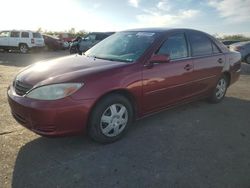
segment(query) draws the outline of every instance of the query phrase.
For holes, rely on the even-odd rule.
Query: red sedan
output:
[[[218,103],[224,98],[227,88],[239,78],[240,72],[240,53],[230,51],[221,43],[211,36],[203,32],[187,29],[162,29],[141,29],[119,32],[102,41],[82,55],[74,55],[38,63],[30,66],[18,73],[8,90],[8,98],[13,116],[20,124],[40,135],[49,136],[70,135],[80,133],[86,133],[95,140],[103,143],[112,142],[122,137],[127,131],[133,120],[149,115],[176,105],[204,98],[208,99],[214,103]]]

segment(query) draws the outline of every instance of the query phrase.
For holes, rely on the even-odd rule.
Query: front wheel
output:
[[[226,76],[224,74],[219,80],[217,83],[217,84],[210,98],[210,101],[213,103],[218,103],[222,101],[226,93],[228,85],[229,85],[228,82],[228,80]]]
[[[120,95],[116,94],[111,94],[100,101],[93,110],[92,114],[91,115],[88,127],[88,132],[90,137],[94,140],[101,143],[108,143],[113,142],[121,138],[127,131],[133,119],[133,109],[131,104],[128,99]]]

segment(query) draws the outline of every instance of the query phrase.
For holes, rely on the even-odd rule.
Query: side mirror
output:
[[[157,63],[166,63],[170,62],[170,56],[168,55],[153,55],[150,59],[150,63],[154,64]]]

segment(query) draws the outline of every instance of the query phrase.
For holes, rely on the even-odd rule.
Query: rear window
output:
[[[31,33],[33,34],[33,38],[42,38],[42,35],[39,33]]]
[[[29,33],[27,32],[22,32],[21,37],[24,38],[29,38]]]
[[[211,55],[213,51],[211,42],[209,38],[205,35],[200,33],[191,33],[189,37],[190,37],[190,41],[192,49],[192,55],[194,56],[198,56]]]

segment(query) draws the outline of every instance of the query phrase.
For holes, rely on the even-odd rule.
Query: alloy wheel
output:
[[[223,98],[223,97],[225,94],[227,86],[227,83],[225,79],[223,78],[221,78],[218,83],[216,87],[216,98],[219,99]]]

